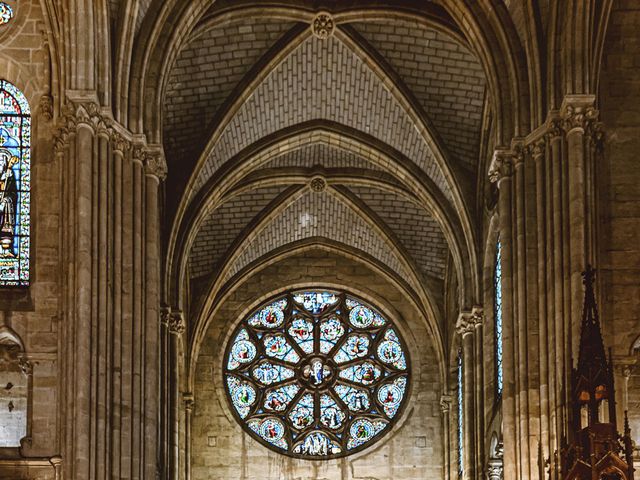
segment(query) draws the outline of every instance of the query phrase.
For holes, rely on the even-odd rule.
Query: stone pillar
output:
[[[451,473],[451,466],[453,463],[451,452],[450,415],[452,400],[451,395],[443,394],[440,399],[440,406],[442,418],[443,430],[443,452],[444,456],[443,469],[443,480],[452,480]]]
[[[570,239],[568,253],[569,257],[570,295],[570,323],[569,328],[571,343],[570,354],[575,357],[578,350],[579,332],[583,301],[583,291],[581,274],[592,257],[591,253],[592,247],[588,241],[591,227],[590,222],[591,216],[587,209],[591,210],[594,206],[591,200],[587,198],[587,192],[592,189],[588,186],[594,179],[586,178],[587,160],[589,148],[585,141],[585,133],[592,125],[599,115],[594,107],[595,99],[594,95],[567,95],[564,100],[561,109],[561,115],[565,132],[566,146],[567,187],[568,203],[568,218],[564,227],[568,229]]]
[[[459,316],[456,326],[456,331],[461,338],[462,350],[463,372],[463,410],[464,414],[463,423],[463,480],[475,480],[476,464],[476,434],[475,429],[476,425],[475,420],[476,415],[475,408],[475,369],[474,352],[475,348],[474,334],[475,328],[473,316],[470,312],[463,312]]]
[[[192,393],[184,393],[183,397],[185,412],[185,480],[191,480],[191,431],[192,413],[194,406],[194,397]]]
[[[169,463],[169,479],[176,480],[180,477],[179,468],[178,470],[180,454],[179,450],[180,440],[180,404],[178,382],[179,377],[178,364],[178,344],[186,330],[186,326],[182,312],[178,310],[173,310],[168,316],[168,323],[167,327],[169,335],[168,341],[169,355],[168,375],[169,401],[168,417]]]
[[[514,294],[514,271],[513,267],[514,245],[512,219],[513,198],[512,183],[513,161],[515,154],[512,150],[500,149],[495,152],[491,163],[489,175],[492,182],[496,182],[499,190],[499,198],[498,207],[500,236],[502,248],[501,260],[502,272],[502,282],[503,354],[503,376],[502,409],[504,449],[504,479],[509,480],[519,480],[519,463],[517,444],[519,440],[517,436],[516,385],[515,381],[516,373],[516,358]]]
[[[166,166],[163,157],[158,153],[145,155],[144,160],[146,179],[145,195],[145,280],[146,306],[145,319],[145,365],[159,365],[160,341],[160,325],[161,321],[159,300],[160,296],[160,232],[158,191],[160,187],[160,183],[166,176]],[[145,425],[144,434],[145,438],[160,438],[159,433],[158,415],[159,411],[159,382],[160,368],[159,370],[145,377]],[[143,442],[145,446],[144,459],[145,478],[155,479],[158,468],[158,442]]]

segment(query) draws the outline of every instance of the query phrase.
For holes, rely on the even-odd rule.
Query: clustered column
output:
[[[576,356],[583,294],[580,274],[588,263],[596,264],[593,245],[595,216],[592,142],[599,127],[592,96],[568,96],[560,112],[551,113],[546,124],[528,137],[515,140],[510,149],[495,151],[490,170],[490,178],[499,188],[498,210],[502,251],[503,366],[504,382],[502,397],[504,448],[504,478],[520,480],[546,478],[557,479],[560,469],[557,458],[563,439],[567,439],[567,410],[572,356]]]
[[[90,479],[125,478],[156,478],[157,451],[159,313],[159,215],[158,188],[166,172],[162,155],[134,145],[126,132],[104,115],[96,103],[79,100],[68,105],[64,124],[57,136],[55,152],[62,170],[60,175],[62,187],[61,217],[64,222],[61,235],[63,266],[62,274],[63,291],[68,292],[60,306],[64,332],[60,363],[64,366],[64,390],[65,439],[62,458],[65,477]]]

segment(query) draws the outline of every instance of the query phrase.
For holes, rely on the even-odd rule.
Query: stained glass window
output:
[[[241,323],[232,334],[224,360],[225,384],[232,410],[244,429],[270,449],[289,455],[309,459],[333,458],[347,455],[363,449],[380,439],[399,416],[404,405],[409,385],[409,360],[404,343],[397,328],[375,308],[347,293],[321,290],[304,290],[283,295],[265,304]]]
[[[29,285],[30,223],[30,155],[31,121],[29,105],[24,96],[15,86],[8,82],[0,79],[0,286],[25,286]]]
[[[8,4],[4,2],[0,2],[0,26],[2,26],[10,22],[13,17],[14,17],[14,12],[11,6]]]
[[[457,419],[457,429],[458,451],[458,470],[459,478],[463,478],[464,470],[464,433],[463,424],[464,420],[463,403],[463,361],[462,350],[459,350],[457,360],[457,408],[458,412]]]
[[[502,278],[501,269],[501,243],[499,239],[496,246],[496,253],[494,273],[494,307],[495,329],[495,349],[496,371],[496,385],[497,395],[500,396],[503,388],[503,362],[502,315],[502,293],[501,282]]]

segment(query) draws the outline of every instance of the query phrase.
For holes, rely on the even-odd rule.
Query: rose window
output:
[[[405,345],[394,325],[373,307],[350,295],[333,291],[307,290],[281,296],[265,304],[241,323],[234,332],[226,352],[224,365],[226,390],[235,415],[249,433],[267,447],[281,453],[304,458],[317,459],[344,456],[368,447],[389,431],[404,405],[409,381],[409,368]]]

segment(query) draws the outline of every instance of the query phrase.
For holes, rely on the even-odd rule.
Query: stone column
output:
[[[571,355],[575,357],[578,350],[580,321],[583,302],[582,273],[588,263],[591,249],[588,232],[590,231],[588,208],[593,207],[592,202],[587,198],[588,184],[593,180],[586,177],[586,164],[588,152],[588,147],[585,141],[585,132],[598,117],[598,112],[594,107],[595,99],[594,95],[567,95],[564,100],[561,109],[561,115],[565,132],[566,146],[567,187],[568,199],[568,218],[564,227],[568,229],[570,239],[568,253],[569,257],[570,293],[570,321]]]
[[[172,310],[168,317],[169,347],[169,368],[168,373],[169,385],[168,383],[169,393],[168,428],[170,449],[169,454],[169,479],[173,480],[177,480],[180,476],[178,468],[179,462],[180,408],[180,404],[178,382],[179,378],[177,352],[178,354],[178,344],[182,336],[186,331],[186,326],[182,312],[178,310]]]
[[[503,353],[503,380],[502,407],[504,450],[504,479],[509,480],[519,480],[519,462],[516,445],[519,440],[517,436],[516,386],[515,381],[516,374],[515,335],[514,284],[513,253],[514,247],[512,217],[513,200],[512,183],[513,159],[515,153],[511,150],[500,149],[495,151],[491,164],[489,174],[492,182],[497,182],[499,193],[498,211],[499,215],[500,234],[502,249],[501,259],[502,273],[502,283]]]
[[[160,183],[166,176],[166,165],[163,157],[160,153],[150,154],[144,156],[144,162],[146,178],[145,199],[145,291],[146,295],[145,330],[145,364],[150,365],[159,365],[160,337],[160,268],[160,232],[158,191],[160,187]],[[159,397],[159,381],[160,369],[145,376],[145,424],[144,435],[146,439],[160,438],[158,429]],[[145,478],[155,479],[158,472],[158,442],[144,441],[145,449],[144,454],[145,462]]]
[[[451,466],[453,462],[451,455],[450,417],[450,413],[452,401],[451,395],[443,394],[440,399],[440,406],[442,418],[443,430],[443,451],[444,455],[443,470],[444,468],[443,475],[444,480],[452,480],[451,475]]]
[[[456,326],[456,331],[461,338],[462,348],[463,372],[463,410],[464,414],[463,423],[463,480],[475,480],[476,465],[475,406],[475,387],[474,348],[475,344],[474,339],[474,334],[475,326],[471,312],[465,312],[460,314]]]
[[[479,474],[482,472],[484,455],[484,443],[483,439],[485,434],[484,423],[484,373],[483,362],[484,358],[483,339],[483,333],[484,313],[482,307],[474,307],[471,312],[471,318],[474,328],[474,354],[473,358],[474,364],[474,390],[475,400],[474,411],[475,423],[474,427],[475,435],[475,471]]]
[[[183,397],[185,412],[185,480],[191,480],[191,431],[192,413],[194,406],[194,397],[192,393],[184,393]]]

